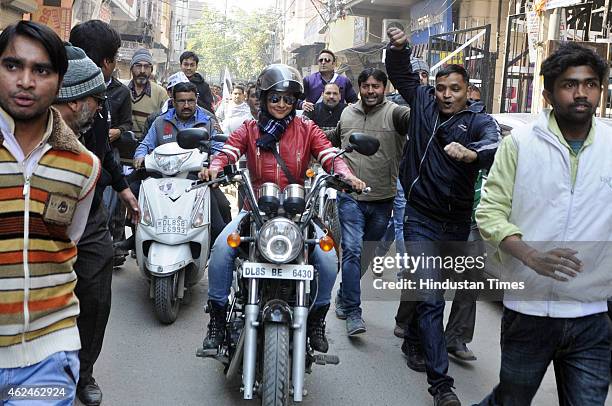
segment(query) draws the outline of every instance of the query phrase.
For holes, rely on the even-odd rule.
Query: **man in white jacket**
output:
[[[610,379],[610,336],[606,299],[612,296],[611,251],[608,246],[612,236],[612,180],[612,131],[605,123],[593,117],[599,102],[608,67],[605,61],[588,48],[569,41],[542,63],[541,72],[545,80],[543,95],[552,108],[541,113],[536,122],[513,131],[512,135],[505,138],[497,152],[476,217],[481,233],[485,239],[499,247],[504,270],[502,279],[517,282],[514,289],[505,289],[501,336],[502,357],[499,384],[480,405],[530,405],[551,360],[554,365],[560,405],[604,405]]]
[[[221,122],[221,127],[224,133],[228,135],[230,134],[242,125],[244,121],[253,119],[249,105],[245,102],[246,98],[246,88],[242,85],[238,84],[233,87],[231,96],[231,100],[223,100],[220,105],[216,113],[217,117]]]

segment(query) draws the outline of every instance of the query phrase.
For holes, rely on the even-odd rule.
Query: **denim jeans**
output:
[[[530,405],[533,398],[551,361],[553,362],[560,406],[604,406],[610,380],[610,336],[608,314],[602,313],[576,318],[558,318],[531,316],[504,308],[501,326],[501,344],[502,354],[499,386],[479,404],[485,406],[519,406]]]
[[[403,255],[405,251],[403,231],[403,223],[406,201],[401,183],[398,178],[397,183],[397,193],[393,203],[393,213],[383,237],[376,250],[376,256],[382,256],[386,255],[393,241],[396,241],[396,253]]]
[[[405,302],[414,307],[414,313],[416,317],[413,317],[405,331],[405,339],[412,344],[422,348],[425,361],[428,382],[430,386],[429,392],[433,395],[441,385],[448,384],[452,386],[455,381],[447,375],[449,362],[444,334],[443,321],[445,302],[442,292],[427,292],[421,301]],[[435,220],[418,211],[408,204],[405,209],[404,226],[404,236],[407,251],[413,255],[418,255],[422,254],[421,248],[427,251],[425,255],[447,255],[443,252],[434,252],[445,244],[431,244],[431,242],[467,241],[470,231],[470,221],[453,223]],[[438,280],[441,276],[440,270],[421,267],[417,272],[417,277],[421,279],[427,278]],[[425,244],[413,244],[416,242],[425,242]]]
[[[49,388],[56,393],[62,388],[65,392],[65,396],[61,399],[54,398],[54,400],[49,399],[31,400],[23,400],[13,399],[3,401],[0,397],[0,405],[9,406],[71,406],[74,401],[76,393],[76,387],[79,377],[79,364],[78,351],[61,351],[53,354],[40,362],[26,367],[16,368],[0,368],[0,393],[5,388],[25,388],[34,385],[44,388]]]
[[[380,241],[385,231],[390,218],[393,205],[393,201],[383,202],[377,202],[357,201],[347,194],[338,192],[338,210],[342,236],[342,281],[339,295],[344,309],[347,315],[361,315],[361,296],[360,279],[367,269],[374,256],[374,250],[370,249],[363,253],[363,243]],[[362,253],[365,254],[362,259]]]
[[[227,302],[231,287],[235,260],[238,254],[238,249],[232,248],[226,242],[228,235],[236,230],[240,222],[248,213],[242,210],[223,230],[219,235],[213,246],[208,267],[208,277],[209,281],[208,294],[209,300],[220,306],[224,306]],[[311,295],[317,295],[314,304],[316,308],[330,303],[332,289],[336,279],[337,259],[335,250],[324,252],[317,244],[310,257],[310,262],[314,267],[318,277],[311,282]],[[315,280],[318,280],[318,293],[315,284]]]

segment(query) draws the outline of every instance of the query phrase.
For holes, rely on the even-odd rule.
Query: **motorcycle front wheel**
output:
[[[289,399],[289,370],[290,366],[289,355],[289,329],[287,325],[276,323],[267,323],[264,328],[264,344],[263,367],[262,392],[262,406],[284,406],[288,405]]]
[[[154,285],[154,307],[157,318],[164,324],[172,324],[177,318],[179,310],[180,301],[178,297],[178,272],[173,275],[165,277],[153,277],[152,282]]]

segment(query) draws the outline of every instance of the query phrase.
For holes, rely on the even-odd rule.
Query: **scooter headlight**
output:
[[[264,224],[259,233],[257,240],[258,249],[262,255],[267,261],[278,264],[290,262],[296,258],[303,248],[304,241],[302,233],[300,229],[295,223],[285,218],[275,218]]]
[[[188,160],[193,152],[187,152],[185,153],[168,155],[162,154],[154,153],[154,157],[157,165],[160,169],[161,172],[165,175],[173,175],[179,172],[180,168],[184,162]]]

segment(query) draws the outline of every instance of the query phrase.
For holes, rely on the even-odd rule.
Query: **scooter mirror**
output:
[[[378,150],[380,145],[379,140],[371,136],[360,133],[352,133],[349,138],[349,144],[352,149],[363,155],[370,156],[375,154]]]
[[[190,128],[181,130],[177,134],[177,142],[180,147],[184,149],[190,149],[199,148],[205,145],[206,141],[210,140],[210,136],[206,128]]]

